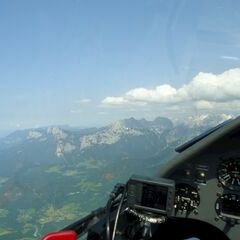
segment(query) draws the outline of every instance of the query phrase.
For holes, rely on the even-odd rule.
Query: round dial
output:
[[[175,200],[175,206],[174,206],[177,211],[183,211],[190,212],[197,208],[199,206],[200,202],[200,197],[198,192],[197,189],[188,184],[182,183],[176,185]]]
[[[240,159],[227,159],[229,160],[225,160],[220,163],[218,171],[218,178],[222,185],[232,190],[240,190]]]
[[[223,194],[222,196],[217,199],[215,206],[216,211],[219,217],[225,221],[231,221],[233,224],[233,219],[234,221],[234,223],[239,223],[240,217],[240,196],[236,194]]]

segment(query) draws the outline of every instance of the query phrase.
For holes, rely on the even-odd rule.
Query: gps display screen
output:
[[[146,207],[151,208],[162,210],[166,210],[167,200],[168,192],[168,188],[166,187],[154,185],[144,184],[142,190],[142,194],[141,205]]]

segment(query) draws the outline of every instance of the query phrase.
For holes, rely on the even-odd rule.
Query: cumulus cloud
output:
[[[240,68],[237,68],[226,71],[221,74],[217,75],[210,73],[200,73],[195,77],[193,79],[188,85],[184,86],[181,90],[185,92],[188,97],[193,100],[203,100],[208,101],[223,102],[235,100],[240,99]]]
[[[123,97],[107,97],[101,101],[103,102],[101,103],[108,105],[123,105],[128,103],[130,102]]]
[[[176,89],[171,86],[166,84],[167,85],[162,85],[158,86],[154,89],[137,88],[129,91],[125,94],[125,98],[129,100],[137,101],[150,102],[159,102],[161,103],[174,102],[178,101],[178,97],[177,95],[178,93]]]
[[[212,73],[205,73],[201,72],[194,77],[188,84],[186,84],[179,88],[176,88],[170,85],[166,84],[160,85],[152,89],[142,88],[138,88],[132,89],[127,92],[121,96],[113,97],[114,96],[108,97],[102,100],[102,104],[109,105],[116,105],[139,104],[149,104],[153,103],[164,104],[189,103],[187,102],[195,103],[196,107],[200,109],[209,109],[213,107],[212,103],[221,103],[230,102],[236,100],[240,100],[240,68],[234,68],[217,75]]]
[[[197,109],[206,110],[212,109],[214,106],[214,104],[210,102],[202,100],[200,101],[195,102],[195,106]]]

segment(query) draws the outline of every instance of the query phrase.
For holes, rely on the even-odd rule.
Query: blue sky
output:
[[[64,124],[76,126],[83,126],[102,125],[118,119],[133,116],[138,118],[143,117],[151,118],[160,115],[177,117],[180,108],[183,115],[204,111],[209,111],[210,108],[220,112],[225,112],[228,105],[234,106],[239,102],[237,89],[227,89],[223,87],[224,81],[220,79],[229,75],[228,71],[232,69],[238,70],[240,61],[240,1],[178,1],[142,0],[100,1],[68,0],[17,1],[7,0],[0,3],[0,130],[33,127],[45,125]],[[215,75],[212,92],[198,97],[192,96],[197,83],[188,86],[187,90],[183,87],[193,81],[195,76],[201,83],[205,81],[197,74],[201,72]],[[219,100],[208,97],[218,88],[224,88],[223,97]],[[161,88],[158,92],[155,87],[167,84],[176,90],[176,94],[170,89],[174,97],[169,95],[168,88]],[[128,94],[129,91],[140,88],[146,90],[143,96]],[[238,85],[238,71],[230,72],[232,82]],[[178,90],[184,88],[188,96],[180,101]],[[162,95],[173,98],[171,101],[163,100]],[[227,108],[227,114],[232,111]],[[203,75],[208,79],[209,75]],[[194,101],[196,105],[190,105]],[[218,87],[214,88],[217,83]]]

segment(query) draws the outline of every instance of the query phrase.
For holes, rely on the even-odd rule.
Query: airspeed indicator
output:
[[[222,161],[219,165],[218,172],[218,178],[222,185],[227,188],[231,190],[234,190],[239,191],[240,189],[240,159],[238,158],[230,158],[230,159]]]

